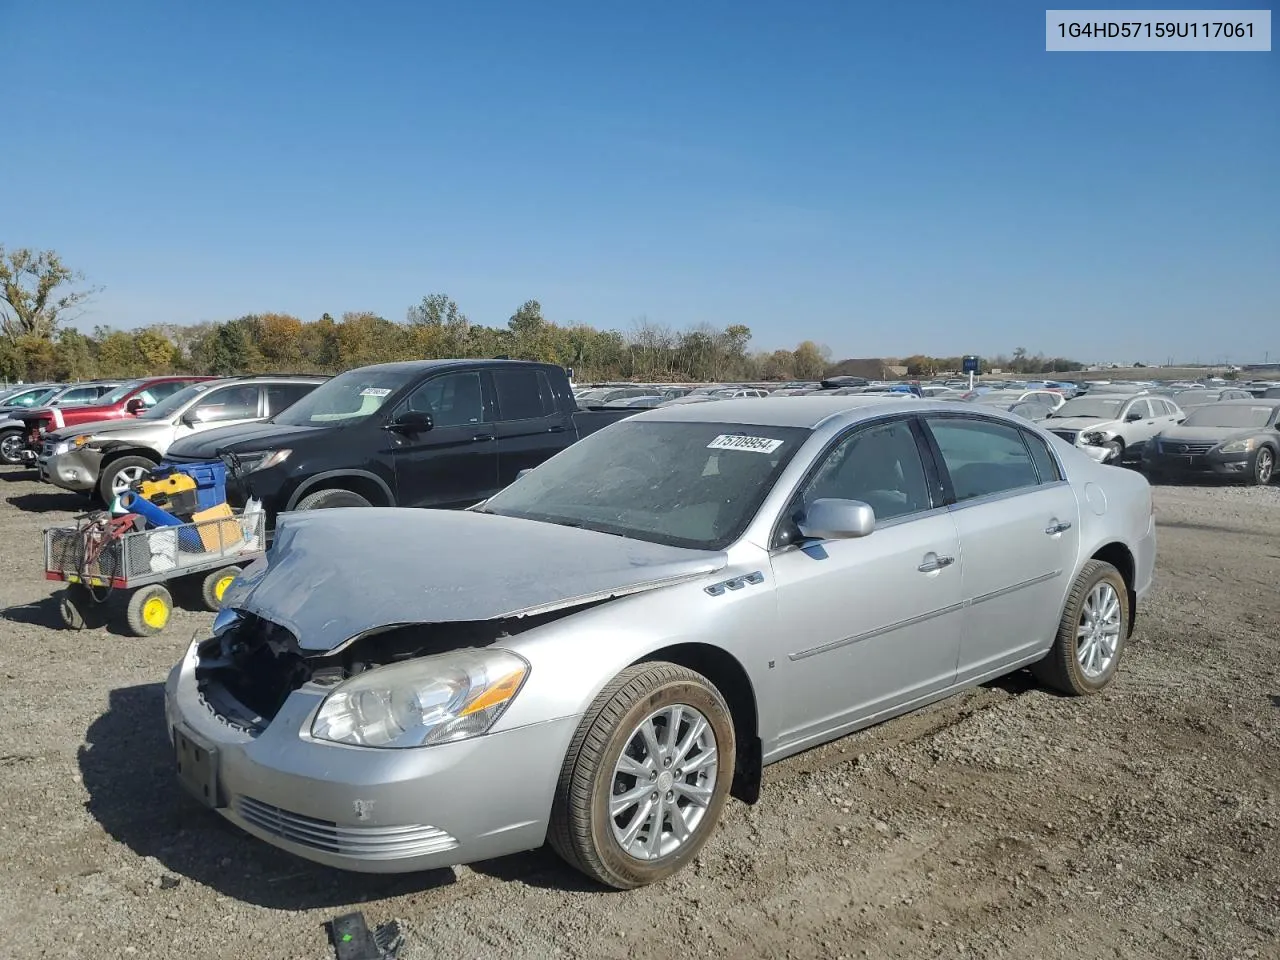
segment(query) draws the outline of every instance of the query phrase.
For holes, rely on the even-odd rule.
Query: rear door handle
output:
[[[1045,533],[1049,535],[1056,535],[1070,529],[1072,525],[1071,522],[1063,521],[1052,521],[1045,529]]]
[[[923,562],[916,568],[921,572],[928,573],[937,571],[949,566],[955,562],[955,558],[951,556],[939,556],[935,554],[927,554]]]
[[[487,441],[495,439],[495,435],[491,434],[478,434],[472,437],[472,441]]]

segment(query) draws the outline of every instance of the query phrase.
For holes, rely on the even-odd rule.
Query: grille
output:
[[[458,847],[456,839],[443,831],[424,825],[384,826],[340,826],[334,822],[297,814],[249,797],[239,797],[236,802],[236,810],[243,820],[263,831],[288,841],[326,852],[365,859],[386,860],[414,857],[448,851]]]
[[[1079,435],[1079,431],[1063,430],[1051,430],[1052,433],[1074,445]]]
[[[56,442],[49,439],[45,439],[42,448],[42,453],[44,457],[52,457]]]
[[[1203,455],[1213,448],[1214,443],[1170,441],[1158,441],[1158,448],[1161,453],[1177,455]]]

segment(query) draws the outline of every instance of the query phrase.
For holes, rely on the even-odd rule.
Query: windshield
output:
[[[209,389],[214,381],[203,381],[184,388],[171,395],[139,415],[137,419],[146,420],[160,420],[167,419],[174,415],[190,401]]]
[[[111,405],[119,402],[138,387],[142,381],[131,381],[122,384],[110,392],[99,399],[96,403],[103,405]]]
[[[569,525],[653,542],[698,549],[722,549],[741,535],[777,477],[810,432],[806,429],[756,425],[626,420],[610,426],[579,441],[487,501],[482,512]]]
[[[1225,403],[1203,406],[1188,415],[1183,425],[1189,427],[1221,427],[1238,428],[1265,427],[1276,408],[1271,406]]]
[[[1088,417],[1102,419],[1113,419],[1117,417],[1120,409],[1125,400],[1120,398],[1092,398],[1086,397],[1069,400],[1053,414],[1053,418]]]
[[[41,406],[57,392],[57,388],[41,388],[23,392],[19,392],[11,396],[5,403],[13,406],[32,407]]]
[[[290,426],[313,426],[337,422],[352,422],[372,415],[385,405],[387,399],[411,379],[413,372],[408,370],[367,368],[348,371],[333,377],[273,418],[271,422]]]

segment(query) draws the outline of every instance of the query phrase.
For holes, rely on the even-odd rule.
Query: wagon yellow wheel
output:
[[[131,632],[138,636],[151,636],[162,632],[168,624],[172,616],[173,604],[170,592],[162,585],[153,585],[137,589],[129,599],[127,613],[128,626]]]
[[[203,602],[208,609],[215,612],[221,609],[222,600],[226,592],[242,570],[236,566],[228,566],[212,572],[204,578],[202,590]]]

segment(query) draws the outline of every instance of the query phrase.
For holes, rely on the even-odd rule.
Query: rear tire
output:
[[[93,597],[90,590],[85,585],[72,583],[68,585],[60,594],[58,603],[60,616],[64,625],[72,630],[93,629],[104,625],[107,619],[104,604],[98,603]]]
[[[310,494],[301,499],[296,505],[295,510],[308,510],[343,507],[367,507],[372,506],[371,502],[364,497],[346,489],[336,488],[318,491]]]
[[[715,828],[735,774],[736,741],[732,716],[722,696],[706,678],[684,667],[664,662],[641,663],[623,670],[598,695],[586,713],[568,749],[557,786],[548,836],[553,849],[568,863],[599,882],[618,889],[629,889],[669,878],[695,858]],[[651,842],[654,853],[641,858],[634,852]],[[637,797],[620,808],[616,803],[633,792]]]
[[[241,572],[241,567],[231,565],[211,572],[203,579],[202,588],[202,599],[205,606],[208,610],[215,612],[220,611],[223,596],[230,584]]]
[[[21,451],[24,445],[22,429],[11,429],[0,432],[0,464],[7,465],[22,465]]]
[[[1083,567],[1069,593],[1054,643],[1046,657],[1032,666],[1032,672],[1042,683],[1065,694],[1079,696],[1095,694],[1106,688],[1113,680],[1127,643],[1130,612],[1128,588],[1118,570],[1111,564],[1091,559]]]
[[[123,456],[109,462],[102,467],[97,490],[102,502],[109,507],[117,495],[128,488],[128,484],[146,477],[157,464],[154,460],[141,456]],[[117,489],[117,484],[124,484],[123,489]]]

